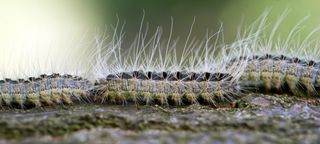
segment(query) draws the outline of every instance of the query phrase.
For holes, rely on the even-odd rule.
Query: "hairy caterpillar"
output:
[[[283,93],[298,96],[308,96],[315,97],[319,96],[319,57],[320,51],[318,38],[316,34],[320,31],[319,27],[314,29],[302,38],[299,34],[302,28],[302,23],[307,19],[303,19],[295,24],[288,34],[288,36],[283,38],[279,36],[276,38],[276,33],[281,23],[287,15],[287,10],[278,19],[272,28],[270,33],[266,35],[267,20],[268,12],[266,12],[251,26],[253,27],[247,31],[255,31],[251,36],[251,40],[253,40],[248,48],[249,52],[248,55],[242,55],[240,59],[238,58],[231,60],[231,64],[234,61],[245,61],[246,66],[238,82],[246,89],[250,91],[254,90],[255,92],[266,93]]]
[[[225,73],[205,73],[179,72],[151,72],[136,71],[132,72],[125,72],[117,74],[111,74],[105,79],[96,84],[101,87],[98,88],[98,95],[102,102],[104,101],[117,103],[117,102],[124,103],[129,102],[150,104],[153,103],[158,103],[162,105],[166,105],[171,104],[176,105],[201,103],[205,103],[213,105],[217,102],[226,100],[230,102],[234,99],[232,97],[240,93],[240,88],[237,84],[232,82],[232,76]]]
[[[89,99],[99,103],[106,103],[125,104],[129,102],[148,104],[157,103],[164,105],[178,105],[199,103],[215,105],[221,102],[230,102],[234,99],[243,96],[254,89],[261,93],[268,92],[284,93],[296,95],[303,95],[305,89],[308,96],[317,96],[319,81],[319,71],[317,42],[310,38],[318,29],[314,30],[301,42],[293,42],[299,28],[300,22],[295,26],[284,41],[279,38],[277,43],[273,43],[276,31],[285,14],[281,16],[268,36],[264,31],[266,24],[267,13],[265,13],[247,29],[238,32],[236,39],[230,45],[224,42],[222,28],[216,33],[207,33],[203,40],[199,41],[191,37],[193,25],[192,23],[188,36],[180,50],[176,47],[180,44],[172,38],[173,23],[167,40],[162,37],[162,30],[159,26],[153,35],[149,36],[148,29],[142,32],[143,24],[142,20],[138,35],[129,48],[123,48],[124,37],[123,28],[119,28],[117,23],[111,36],[103,34],[96,36],[94,50],[89,55],[93,57],[91,62],[93,66],[87,77],[90,81],[76,77],[55,74],[47,76],[43,75],[39,78],[33,78],[26,80],[13,81],[8,79],[1,81],[1,105],[8,105],[17,104],[23,106],[28,103],[38,106],[45,104],[71,103],[76,100]],[[315,47],[311,51],[314,55],[306,55],[306,48]]]
[[[146,33],[142,33],[143,21],[142,21],[139,33],[129,50],[122,47],[123,39],[123,35],[120,29],[120,34],[117,33],[119,27],[115,27],[113,36],[108,39],[104,37],[96,37],[97,47],[95,70],[95,76],[97,80],[93,91],[96,102],[124,104],[128,102],[147,104],[151,104],[155,103],[163,105],[181,105],[198,103],[203,104],[217,105],[222,102],[231,102],[240,96],[242,89],[237,82],[245,65],[240,61],[230,65],[225,64],[233,58],[238,58],[239,53],[244,55],[248,52],[245,48],[241,49],[244,40],[234,42],[233,46],[217,44],[221,40],[220,32],[207,34],[203,41],[199,42],[191,40],[191,36],[193,23],[188,36],[185,42],[182,50],[178,52],[176,40],[172,40],[172,24],[170,33],[168,39],[162,39],[162,28],[158,28],[154,34],[149,39]],[[239,48],[239,51],[231,51],[235,48]]]
[[[69,104],[73,103],[77,101],[82,101],[88,99],[88,91],[92,86],[91,82],[87,80],[80,77],[69,75],[61,75],[57,74],[47,75],[44,74],[39,77],[31,77],[27,80],[21,79],[16,80],[6,79],[0,81],[0,104],[3,106],[8,106],[10,107],[16,105],[22,108],[32,106],[38,107],[42,105],[65,104]]]
[[[251,87],[261,92],[268,92],[285,93],[297,95],[305,95],[314,96],[318,95],[319,85],[320,80],[319,71],[319,63],[315,62],[312,60],[302,60],[298,58],[291,58],[283,55],[275,56],[267,54],[263,56],[253,56],[248,59],[247,67],[241,77],[239,81],[242,85],[246,85],[246,87]]]
[[[183,50],[180,56],[176,51],[176,43],[170,45],[172,32],[172,28],[168,40],[164,40],[161,36],[161,30],[159,27],[156,32],[150,39],[146,39],[147,34],[141,32],[142,24],[137,38],[133,43],[131,48],[123,55],[121,45],[123,35],[114,34],[110,43],[104,48],[108,52],[103,56],[98,56],[96,68],[98,77],[104,79],[99,84],[104,84],[104,87],[99,87],[101,99],[106,100],[110,99],[115,102],[117,97],[120,102],[124,102],[128,99],[125,95],[135,99],[131,101],[140,101],[133,95],[139,95],[143,97],[143,102],[148,103],[144,95],[148,95],[152,91],[154,98],[160,98],[160,104],[167,104],[167,99],[173,101],[173,104],[181,104],[182,99],[186,100],[190,103],[195,102],[185,96],[196,93],[187,89],[194,89],[198,84],[191,85],[186,81],[180,81],[180,84],[173,81],[175,86],[184,85],[183,90],[175,101],[172,95],[171,88],[165,87],[168,83],[165,78],[157,79],[153,79],[151,75],[163,75],[164,72],[169,72],[169,74],[182,72],[182,75],[203,74],[207,73],[214,74],[225,74],[230,75],[231,81],[230,86],[227,80],[218,81],[219,92],[214,90],[212,92],[224,93],[227,95],[217,96],[223,99],[229,99],[229,93],[235,96],[243,95],[242,91],[247,92],[274,93],[285,93],[291,95],[298,95],[318,96],[319,68],[317,61],[319,52],[317,40],[311,38],[319,29],[315,29],[308,34],[302,41],[298,41],[299,37],[300,26],[305,19],[301,20],[292,29],[284,40],[280,38],[274,39],[277,30],[281,22],[287,14],[286,10],[279,18],[269,34],[265,31],[267,24],[267,20],[268,12],[265,12],[260,18],[247,28],[237,34],[237,38],[230,44],[224,43],[220,36],[222,29],[212,35],[208,34],[202,42],[198,43],[194,41],[189,42],[192,30],[192,26],[184,45]],[[140,74],[145,76],[145,79],[137,78],[134,73],[139,70],[143,70]],[[122,74],[129,75],[129,77],[124,78]],[[211,94],[213,100],[217,95]],[[164,94],[158,91],[168,91]],[[201,87],[206,90],[206,85]],[[100,44],[104,42],[100,40]]]

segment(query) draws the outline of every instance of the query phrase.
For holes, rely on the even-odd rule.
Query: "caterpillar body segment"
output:
[[[150,104],[155,103],[163,105],[178,105],[193,104],[197,103],[215,105],[221,102],[229,102],[236,98],[240,92],[240,88],[238,84],[231,81],[232,76],[226,73],[203,73],[181,72],[151,72],[136,71],[132,72],[124,72],[116,74],[111,74],[106,77],[95,84],[96,100],[100,102],[123,103],[131,102],[141,104]]]
[[[77,102],[85,100],[89,98],[88,91],[92,87],[92,83],[89,81],[76,76],[66,75],[53,74],[51,75],[42,75],[39,77],[31,77],[27,80],[22,79],[14,80],[8,79],[0,80],[0,98],[1,106],[12,106],[16,105],[22,108],[25,106],[33,106],[38,107],[43,105],[66,104],[70,104],[74,102]]]
[[[315,62],[312,60],[304,60],[297,58],[292,58],[282,55],[275,55],[265,54],[267,55],[259,56],[255,55],[251,57],[248,57],[248,62],[247,66],[244,71],[244,72],[239,81],[240,85],[253,88],[259,92],[274,93],[272,92],[281,93],[285,93],[297,95],[318,96],[320,95],[318,93],[320,90],[318,86],[320,81],[320,64]]]

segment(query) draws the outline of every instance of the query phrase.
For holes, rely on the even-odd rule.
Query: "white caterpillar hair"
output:
[[[95,68],[94,72],[97,80],[98,97],[100,96],[103,102],[108,101],[126,103],[128,99],[135,102],[152,103],[149,101],[156,101],[161,104],[168,104],[171,98],[172,103],[179,105],[183,103],[197,103],[202,100],[206,103],[216,105],[216,99],[224,101],[232,101],[235,96],[239,96],[241,92],[241,88],[236,83],[241,76],[247,64],[246,59],[230,62],[235,59],[240,59],[244,56],[250,55],[249,47],[252,40],[248,37],[238,37],[231,45],[224,42],[222,25],[216,33],[211,33],[207,32],[206,36],[200,41],[192,37],[192,33],[194,22],[192,24],[188,35],[184,43],[181,52],[177,46],[178,41],[172,37],[173,33],[173,21],[171,27],[168,38],[162,37],[162,28],[158,27],[152,36],[148,36],[148,27],[143,33],[143,18],[136,38],[132,43],[131,47],[127,48],[123,48],[123,27],[119,27],[118,23],[114,28],[112,36],[107,36],[103,35],[96,38],[97,45]]]
[[[222,25],[217,32],[213,33],[208,32],[203,39],[199,40],[192,37],[192,31],[195,20],[191,25],[187,39],[184,41],[183,48],[177,47],[178,40],[172,37],[173,33],[173,19],[169,33],[169,37],[162,37],[163,32],[161,27],[157,27],[156,31],[151,36],[148,32],[148,26],[143,32],[144,21],[142,20],[138,33],[136,37],[129,48],[123,46],[124,35],[123,30],[123,25],[121,28],[117,22],[117,24],[112,31],[113,34],[109,35],[101,34],[96,36],[96,49],[94,57],[95,59],[94,68],[95,68],[93,72],[96,78],[96,79],[103,78],[109,74],[138,70],[149,71],[190,71],[199,73],[206,72],[229,73],[238,78],[246,64],[242,62],[243,65],[231,66],[226,63],[232,60],[231,59],[249,55],[249,46],[252,40],[247,37],[239,37],[231,44],[225,44],[223,36],[223,30]]]
[[[230,43],[224,43],[223,25],[214,33],[207,32],[203,39],[199,40],[192,36],[192,31],[195,20],[191,25],[187,39],[184,42],[183,48],[177,46],[179,42],[177,39],[172,37],[173,29],[173,22],[172,18],[171,28],[169,32],[169,37],[164,38],[162,35],[163,31],[161,27],[157,27],[156,31],[150,35],[147,26],[144,31],[144,16],[137,35],[130,47],[123,47],[123,41],[125,36],[124,31],[124,25],[119,26],[119,20],[109,36],[105,31],[95,37],[96,47],[94,58],[94,73],[96,78],[100,78],[112,73],[137,70],[152,71],[180,71],[209,72],[209,71],[234,73],[232,75],[240,75],[245,66],[230,69],[227,64],[231,59],[235,59],[241,57],[249,57],[253,55],[265,55],[263,54],[279,55],[284,54],[291,57],[298,57],[302,59],[318,60],[320,51],[319,46],[319,41],[315,35],[320,29],[320,27],[313,29],[308,35],[303,38],[299,35],[304,23],[308,17],[302,19],[293,27],[287,36],[281,36],[277,30],[288,14],[288,10],[286,10],[280,15],[275,23],[269,23],[268,18],[270,11],[266,10],[264,13],[248,26],[244,27],[240,27],[236,33],[236,38]],[[271,32],[266,31],[271,27]]]
[[[318,75],[319,68],[313,62],[319,59],[318,54],[319,53],[318,42],[314,37],[315,33],[319,31],[319,27],[312,30],[306,37],[301,40],[299,34],[302,25],[306,18],[303,19],[296,24],[285,38],[281,37],[277,31],[281,23],[289,12],[286,10],[271,27],[271,32],[267,32],[269,11],[265,11],[257,20],[247,27],[240,28],[234,41],[228,44],[224,42],[222,25],[216,33],[207,33],[203,40],[198,41],[192,37],[193,22],[181,52],[177,46],[178,41],[172,37],[173,29],[173,21],[168,38],[162,38],[162,27],[158,27],[153,35],[148,36],[148,28],[143,32],[144,17],[142,20],[137,37],[132,43],[131,47],[126,50],[122,46],[124,34],[122,33],[123,27],[119,28],[118,24],[113,30],[113,35],[110,37],[101,36],[96,38],[97,46],[96,62],[94,71],[96,79],[103,79],[111,75],[118,74],[114,76],[121,79],[123,73],[136,71],[151,72],[151,75],[158,72],[186,72],[190,75],[197,73],[201,74],[206,73],[214,74],[217,73],[225,73],[230,75],[231,81],[240,84],[241,89],[256,89],[258,93],[264,90],[270,92],[274,89],[279,92],[290,93],[296,95],[300,95],[305,89],[309,95],[317,95]],[[230,89],[230,87],[223,87],[216,91],[219,93],[224,93]],[[129,79],[135,77],[133,73]],[[224,98],[233,99],[225,95]],[[119,85],[123,85],[124,82],[120,82]],[[153,89],[157,89],[154,87],[147,87]],[[218,83],[218,87],[222,86]],[[186,93],[181,94],[186,96]]]
[[[148,104],[153,103],[181,105],[187,103],[203,103],[215,105],[219,102],[232,102],[233,99],[243,95],[243,92],[269,92],[286,93],[296,95],[304,95],[306,90],[308,96],[319,95],[320,85],[320,70],[318,41],[314,36],[319,28],[312,30],[306,37],[301,40],[299,34],[304,19],[298,22],[289,33],[287,37],[283,38],[277,32],[279,26],[288,13],[286,10],[271,27],[271,32],[265,31],[269,25],[267,19],[270,12],[266,11],[255,21],[247,27],[239,28],[235,38],[231,43],[225,43],[222,24],[216,33],[207,32],[203,39],[199,40],[192,36],[194,21],[191,25],[187,38],[184,40],[182,48],[179,48],[179,41],[173,37],[173,22],[171,18],[171,27],[168,37],[162,37],[162,27],[158,27],[151,36],[148,31],[148,26],[144,26],[144,16],[142,19],[138,34],[129,47],[124,47],[124,25],[120,25],[118,20],[116,26],[111,28],[111,33],[104,31],[94,37],[94,40],[84,44],[90,48],[77,54],[80,58],[69,61],[65,59],[48,59],[52,61],[44,61],[44,67],[38,67],[35,63],[25,62],[21,69],[25,67],[36,67],[39,71],[22,71],[29,80],[16,80],[6,79],[1,81],[0,102],[6,105],[17,103],[23,107],[24,103],[28,102],[34,105],[57,103],[73,103],[72,99],[89,99],[94,101],[120,103],[124,104],[131,101]],[[76,47],[65,51],[54,52],[54,53],[66,57],[75,53],[70,50],[78,50]],[[2,69],[0,74],[3,78],[16,76],[17,74]],[[51,75],[42,75],[37,78],[31,77],[39,74],[53,74]],[[10,63],[5,63],[3,67],[11,68]],[[63,74],[76,74],[74,76]],[[95,80],[95,86],[91,85]],[[11,55],[9,52],[4,55]]]
[[[307,35],[303,37],[301,32],[305,26],[304,23],[308,18],[308,16],[304,17],[293,26],[287,36],[281,36],[279,32],[279,28],[282,23],[285,19],[289,13],[287,9],[278,17],[277,21],[273,24],[268,21],[268,18],[270,11],[266,10],[258,19],[249,26],[249,29],[245,29],[241,34],[251,33],[252,39],[252,47],[250,47],[250,51],[255,55],[262,55],[268,53],[268,54],[277,55],[284,54],[291,57],[297,57],[303,59],[315,60],[318,61],[319,59],[319,41],[317,35],[320,29],[320,27],[317,27],[310,31]],[[270,32],[266,32],[268,28],[272,28]]]

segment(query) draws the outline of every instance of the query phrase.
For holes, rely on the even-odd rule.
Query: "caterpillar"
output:
[[[152,72],[135,71],[131,72],[124,72],[116,74],[111,74],[106,77],[95,84],[100,87],[97,88],[99,97],[101,102],[126,103],[127,101],[137,103],[151,104],[152,103],[158,103],[162,105],[170,105],[168,104],[176,105],[202,103],[213,105],[220,101],[232,101],[234,96],[239,94],[240,90],[241,90],[237,83],[232,83],[232,76],[226,73],[204,73],[182,72]]]
[[[195,103],[198,98],[208,91],[197,92],[190,90],[202,84],[204,81],[193,82],[182,80],[184,76],[191,77],[194,75],[217,75],[221,74],[230,76],[231,80],[223,79],[211,82],[217,89],[211,90],[211,98],[209,101],[217,102],[216,98],[220,99],[230,101],[234,98],[242,96],[249,92],[268,93],[282,93],[290,95],[303,96],[318,96],[319,84],[318,76],[319,71],[318,56],[319,52],[317,40],[312,38],[319,28],[313,29],[301,42],[298,34],[301,24],[305,19],[301,20],[294,26],[285,39],[277,38],[275,41],[276,32],[280,24],[288,12],[286,10],[279,18],[272,28],[270,33],[266,32],[267,20],[268,12],[266,12],[251,25],[243,30],[238,32],[237,37],[231,44],[227,44],[222,40],[221,35],[222,29],[213,34],[207,34],[203,41],[199,43],[194,41],[190,42],[193,23],[192,25],[182,51],[179,55],[176,50],[177,43],[172,39],[172,28],[168,38],[164,40],[161,36],[162,32],[160,27],[157,29],[154,35],[147,39],[147,33],[141,33],[142,23],[138,35],[129,50],[123,51],[121,46],[123,34],[114,34],[110,43],[107,43],[104,48],[106,52],[101,52],[101,46],[98,47],[99,55],[97,55],[96,76],[101,81],[96,83],[99,86],[98,95],[103,101],[112,101],[115,103],[124,103],[129,99],[135,102],[139,101],[147,104],[155,98],[161,104],[167,104],[169,99],[174,104],[181,105],[183,102],[188,103]],[[180,74],[182,79],[177,78],[172,81],[170,75],[176,75]],[[183,90],[179,93],[174,92],[177,87]],[[99,44],[103,44],[105,39],[101,41],[97,40]],[[225,95],[215,95],[214,93],[224,93]],[[167,75],[168,77],[159,78],[159,76]],[[202,89],[207,89],[207,87],[202,85]],[[310,55],[305,51],[312,52]],[[172,95],[176,93],[177,97]],[[187,95],[193,95],[188,98]],[[175,42],[171,45],[171,41]]]
[[[93,66],[87,77],[83,78],[75,76],[54,74],[50,75],[45,75],[35,78],[13,80],[7,79],[0,81],[0,105],[12,105],[17,104],[21,107],[31,104],[37,106],[59,104],[64,103],[68,104],[85,99],[98,103],[126,104],[130,102],[141,104],[181,105],[198,103],[203,104],[216,105],[222,102],[231,102],[235,99],[244,96],[249,92],[268,93],[285,93],[291,95],[299,95],[318,96],[319,84],[319,70],[318,55],[320,50],[316,48],[319,44],[311,38],[318,29],[314,30],[301,42],[293,41],[299,30],[300,21],[293,29],[285,40],[278,39],[280,42],[273,42],[276,31],[285,14],[281,15],[268,36],[264,30],[266,23],[267,13],[265,13],[247,29],[238,32],[235,40],[229,44],[224,43],[222,26],[217,33],[207,33],[203,40],[199,41],[191,37],[194,23],[192,23],[188,36],[184,43],[180,44],[173,37],[173,21],[168,38],[162,38],[162,30],[159,26],[153,35],[148,36],[148,28],[143,33],[143,19],[136,38],[129,48],[123,47],[124,39],[123,28],[116,25],[111,36],[104,34],[95,36],[95,44],[92,52],[88,54],[92,59],[88,58]],[[314,47],[313,54],[307,55],[304,48]],[[178,46],[182,45],[182,49],[178,50]]]
[[[319,96],[319,53],[320,55],[319,43],[317,34],[320,29],[318,27],[309,32],[307,35],[301,38],[300,32],[303,26],[303,22],[306,20],[305,18],[297,22],[289,32],[287,37],[276,36],[277,32],[281,23],[287,15],[287,10],[277,20],[269,33],[266,31],[268,12],[265,12],[249,29],[244,31],[243,33],[253,32],[250,37],[252,41],[249,46],[247,55],[243,55],[230,61],[231,64],[235,61],[245,61],[246,67],[238,81],[241,86],[251,92],[268,93],[278,93],[298,96],[317,97]]]
[[[0,81],[0,102],[1,106],[9,106],[7,107],[16,106],[21,108],[30,107],[39,107],[43,105],[70,104],[76,102],[81,102],[88,99],[88,91],[92,86],[91,82],[87,80],[77,76],[67,75],[61,75],[56,73],[49,75],[44,74],[37,77],[30,77],[26,80],[27,79],[20,79],[16,80],[6,79]]]
[[[237,82],[244,68],[243,62],[239,61],[228,67],[226,63],[233,58],[238,58],[240,54],[246,55],[248,52],[245,48],[241,48],[244,41],[236,41],[232,47],[225,45],[218,45],[217,42],[221,38],[220,33],[207,34],[203,41],[199,43],[191,40],[190,42],[193,24],[192,25],[182,50],[178,52],[176,47],[177,43],[172,38],[172,28],[168,39],[162,39],[162,28],[158,28],[154,34],[148,39],[148,34],[142,32],[143,20],[138,35],[129,49],[122,48],[123,36],[120,29],[120,34],[117,33],[118,29],[116,25],[113,35],[108,37],[104,36],[96,38],[97,45],[96,49],[94,71],[96,81],[95,87],[92,91],[95,101],[99,103],[108,103],[125,104],[131,102],[138,104],[184,105],[199,103],[216,106],[222,103],[231,102],[235,99],[239,98],[242,93],[242,89]],[[231,51],[235,48],[242,49],[238,51]]]
[[[239,81],[240,85],[248,87],[254,88],[260,92],[275,93],[284,93],[296,95],[314,96],[318,96],[319,85],[320,79],[319,74],[319,63],[312,60],[303,60],[296,57],[294,58],[289,57],[282,55],[273,55],[267,54],[262,56],[255,55],[247,59],[248,63],[246,68]]]

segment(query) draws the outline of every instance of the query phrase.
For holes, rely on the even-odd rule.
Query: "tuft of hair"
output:
[[[247,28],[241,31],[242,36],[247,38],[248,42],[248,46],[245,50],[251,51],[240,57],[245,57],[247,65],[243,70],[239,82],[242,87],[254,92],[271,93],[282,93],[299,96],[319,96],[318,92],[320,91],[319,86],[320,78],[319,74],[320,68],[319,58],[320,52],[318,36],[317,38],[316,35],[319,31],[320,27],[318,27],[309,32],[305,37],[301,38],[300,32],[307,17],[304,18],[297,22],[295,26],[293,26],[287,36],[283,37],[277,32],[281,24],[289,13],[287,9],[283,13],[273,25],[268,22],[269,11],[267,10],[253,23]],[[266,30],[270,25],[272,26],[270,33]],[[232,62],[242,60],[244,60],[235,58]]]
[[[93,92],[96,96],[96,100],[103,103],[117,103],[126,104],[129,102],[148,104],[157,103],[164,105],[178,105],[200,103],[215,105],[221,102],[232,102],[234,98],[238,98],[242,90],[238,82],[247,65],[247,58],[242,57],[250,55],[249,46],[252,41],[250,38],[239,37],[231,44],[225,44],[223,36],[223,30],[222,25],[217,32],[213,33],[208,32],[203,39],[199,40],[192,36],[192,31],[195,20],[191,25],[189,33],[182,47],[178,47],[179,43],[173,36],[173,22],[172,18],[170,32],[168,38],[162,37],[162,28],[158,26],[154,33],[150,37],[147,28],[143,31],[144,23],[143,17],[137,36],[129,48],[123,47],[124,34],[123,32],[124,26],[119,26],[119,21],[114,28],[111,35],[103,34],[97,35],[94,68],[93,72],[97,80]],[[238,61],[229,62],[236,59],[242,59]]]

